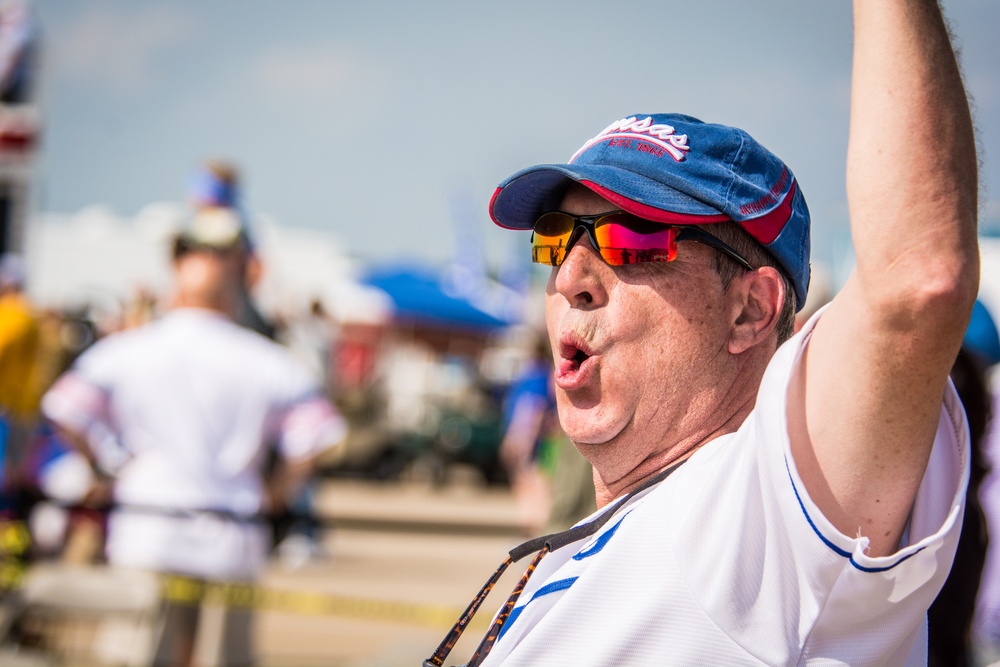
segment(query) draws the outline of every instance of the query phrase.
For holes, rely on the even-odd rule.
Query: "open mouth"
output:
[[[591,365],[586,363],[593,357],[592,351],[587,347],[585,342],[573,336],[567,336],[561,341],[559,351],[560,359],[556,368],[556,377],[557,385],[565,389],[580,387],[585,381],[588,374],[587,369]]]
[[[564,337],[560,344],[560,356],[563,362],[562,366],[569,368],[578,368],[591,356],[581,341]]]

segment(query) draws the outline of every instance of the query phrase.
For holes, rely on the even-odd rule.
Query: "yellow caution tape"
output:
[[[364,619],[423,625],[449,629],[464,610],[447,606],[373,599],[302,590],[280,590],[247,583],[234,583],[226,584],[202,581],[181,576],[165,575],[163,579],[162,595],[165,599],[178,604],[199,604],[203,602],[224,606],[271,610],[308,615],[333,615]],[[471,625],[487,629],[489,619],[476,617]]]
[[[360,619],[411,624],[450,629],[464,610],[443,605],[425,604],[346,596],[323,592],[271,588],[249,583],[228,583],[212,582],[176,575],[161,575],[161,595],[163,599],[178,604],[206,604],[309,615],[331,615]],[[22,522],[0,522],[0,593],[21,587],[28,566],[21,559],[30,545],[30,537]],[[472,620],[470,628],[487,629],[491,615],[487,613]]]

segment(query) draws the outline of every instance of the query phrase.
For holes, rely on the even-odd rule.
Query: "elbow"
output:
[[[960,340],[966,329],[979,288],[979,264],[977,252],[972,258],[964,261],[939,261],[929,263],[902,292],[897,292],[886,312],[893,313],[898,323],[923,330],[936,329],[946,335],[956,336]]]
[[[979,291],[980,270],[978,246],[973,253],[969,253],[968,257],[950,262],[942,262],[928,277],[923,292],[924,299],[936,309],[943,309],[955,315],[964,315],[964,319],[968,318]]]

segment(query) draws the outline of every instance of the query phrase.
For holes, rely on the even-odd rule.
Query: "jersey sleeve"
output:
[[[307,371],[296,362],[288,358],[282,391],[286,394],[281,402],[282,407],[276,420],[277,440],[279,450],[284,457],[291,460],[301,460],[317,456],[332,447],[340,445],[347,434],[347,423],[325,395],[321,387]]]
[[[893,555],[875,558],[867,554],[868,539],[840,533],[812,501],[797,471],[791,451],[787,411],[790,382],[809,342],[810,325],[778,350],[765,373],[754,411],[737,432],[704,446],[674,477],[671,502],[663,501],[663,510],[678,513],[678,531],[666,536],[682,577],[699,608],[724,635],[765,664],[799,664],[902,665],[926,651],[926,640],[919,641],[928,608],[948,575],[960,532],[969,467],[969,445],[964,419],[952,387],[946,392],[930,462],[914,503],[905,541]]]
[[[81,355],[67,372],[60,376],[44,396],[41,405],[43,414],[49,419],[70,431],[91,441],[94,430],[112,431],[111,402],[116,370],[120,363],[112,348],[100,341]]]
[[[128,456],[121,443],[112,406],[114,386],[119,369],[128,366],[127,355],[117,353],[114,348],[99,342],[80,356],[71,368],[56,380],[42,398],[41,411],[46,418],[82,439],[87,445],[99,466],[109,472],[114,472],[121,466]]]
[[[281,452],[286,457],[293,460],[309,458],[320,454],[329,448],[341,444],[347,433],[346,422],[325,397],[314,395],[305,399],[296,401],[286,408],[279,422]]]
[[[867,555],[868,538],[841,534],[812,501],[796,469],[787,428],[787,391],[821,311],[792,342],[781,349],[764,377],[755,423],[761,468],[777,506],[807,596],[815,594],[818,605],[804,645],[804,658],[834,654],[849,664],[867,664],[873,644],[879,644],[889,664],[909,664],[914,648],[922,656],[926,643],[916,641],[925,628],[925,615],[950,571],[960,534],[970,467],[970,443],[964,412],[951,381],[946,387],[931,456],[912,508],[903,541],[895,553],[880,558]]]

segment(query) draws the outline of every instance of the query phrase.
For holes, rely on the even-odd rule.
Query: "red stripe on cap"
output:
[[[585,186],[615,205],[627,212],[647,220],[672,224],[704,224],[730,221],[729,217],[724,214],[705,215],[687,214],[667,211],[637,202],[621,195],[590,181],[579,181]]]
[[[740,226],[759,242],[765,245],[772,243],[782,231],[792,214],[792,204],[798,183],[793,181],[790,189],[779,206],[766,215],[750,220],[739,222]]]

